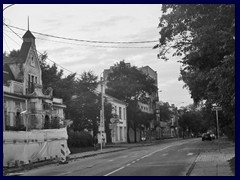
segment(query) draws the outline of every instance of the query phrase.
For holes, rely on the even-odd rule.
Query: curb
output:
[[[192,172],[196,164],[196,161],[200,154],[200,152],[199,152],[193,162],[190,167],[186,173],[186,176],[190,176],[190,175]]]

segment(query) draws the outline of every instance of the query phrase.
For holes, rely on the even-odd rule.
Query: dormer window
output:
[[[34,58],[35,57],[31,56],[31,66],[35,67],[35,63]]]

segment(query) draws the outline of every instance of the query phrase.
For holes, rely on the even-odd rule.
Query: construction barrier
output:
[[[66,157],[71,153],[67,145],[67,139],[68,137],[66,128],[59,129],[36,130],[28,131],[3,131],[3,166],[6,167],[18,166],[20,164],[28,164],[34,162],[50,159],[61,158],[61,161],[66,161]]]

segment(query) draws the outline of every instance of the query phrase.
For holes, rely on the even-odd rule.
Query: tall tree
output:
[[[227,122],[225,126],[229,133],[229,137],[234,137],[235,113],[235,6],[232,4],[194,4],[174,5],[162,5],[163,16],[160,19],[159,25],[161,38],[159,44],[155,46],[160,48],[159,58],[167,60],[166,53],[170,48],[174,49],[174,55],[180,56],[183,58],[179,61],[183,64],[180,80],[184,81],[186,86],[190,91],[192,97],[196,104],[206,99],[206,107],[212,107],[207,105],[215,103],[223,107],[223,114]]]
[[[127,66],[125,62],[124,61],[120,61],[120,63],[116,65],[112,72],[109,74],[108,79],[106,93],[123,101],[127,103],[128,103],[127,114],[127,120],[128,118],[127,125],[128,129],[127,131],[128,133],[131,126],[134,130],[135,134],[136,134],[136,130],[139,124],[139,113],[141,112],[138,107],[138,101],[141,101],[145,103],[148,101],[147,94],[151,95],[153,93],[157,91],[157,89],[155,85],[154,84],[154,80],[148,76],[140,72],[135,66],[131,67]],[[128,142],[130,142],[129,135],[130,134],[127,134]],[[135,137],[135,142],[136,140],[136,136]]]

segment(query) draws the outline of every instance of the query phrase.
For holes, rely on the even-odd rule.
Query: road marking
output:
[[[170,147],[182,145],[190,142],[182,142],[184,143],[175,144],[167,146],[161,149],[159,149],[142,157],[139,159],[143,159],[153,154],[161,151],[166,149]],[[109,173],[104,175],[104,176],[108,176],[125,168],[128,166],[130,166],[130,165],[135,163],[137,161],[132,161],[131,163],[121,167]]]
[[[160,156],[165,156],[169,154],[167,153],[163,154]]]
[[[110,162],[114,161],[112,158],[111,160],[107,160]]]
[[[189,156],[193,155],[193,153],[188,153],[187,156]]]
[[[125,166],[121,167],[103,176],[108,176],[116,172],[121,170],[122,169],[126,167],[123,167]]]

